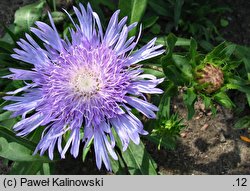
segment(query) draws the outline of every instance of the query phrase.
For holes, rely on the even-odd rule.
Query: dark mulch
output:
[[[236,0],[238,1],[230,0],[220,0],[221,3],[226,4],[233,9],[232,13],[227,14],[227,17],[229,21],[229,27],[225,28],[222,32],[221,30],[223,36],[229,41],[239,44],[244,45],[250,45],[250,36],[249,38],[250,30],[250,15],[249,11],[250,7],[250,1],[244,0]]]

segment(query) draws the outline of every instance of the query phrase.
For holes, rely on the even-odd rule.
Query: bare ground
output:
[[[168,151],[164,150],[158,151],[156,146],[149,145],[149,150],[159,166],[159,173],[162,174],[250,174],[250,144],[240,140],[239,136],[247,132],[244,131],[236,130],[232,128],[235,122],[235,118],[232,111],[223,108],[219,106],[217,107],[218,111],[215,117],[211,112],[204,110],[204,106],[199,100],[196,104],[196,114],[191,121],[185,120],[183,121],[188,127],[182,131],[176,150],[172,151]],[[187,111],[180,97],[179,99],[174,100],[174,105],[175,111],[179,113],[186,120]]]

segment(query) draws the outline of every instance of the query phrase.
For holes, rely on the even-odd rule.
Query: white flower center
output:
[[[81,69],[73,73],[70,78],[70,82],[69,82],[71,87],[75,92],[75,93],[79,94],[85,98],[90,98],[98,92],[102,86],[102,82],[99,75],[98,76],[98,71],[94,71],[84,68]]]

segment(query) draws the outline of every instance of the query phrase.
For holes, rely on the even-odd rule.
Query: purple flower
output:
[[[144,135],[148,133],[143,130],[143,124],[130,110],[134,108],[149,118],[155,118],[156,107],[147,101],[143,93],[154,94],[163,93],[156,86],[164,80],[149,74],[141,74],[144,72],[137,63],[143,60],[162,54],[161,46],[154,46],[155,38],[147,44],[134,52],[134,50],[139,38],[132,37],[127,39],[129,33],[137,24],[126,25],[127,16],[118,22],[119,11],[115,12],[111,18],[105,33],[103,31],[100,20],[97,14],[93,12],[89,4],[86,10],[80,3],[80,9],[73,7],[79,23],[74,22],[71,16],[67,13],[74,27],[69,29],[71,41],[67,38],[63,39],[59,36],[50,14],[49,17],[51,26],[41,22],[36,22],[37,28],[31,28],[32,32],[43,41],[43,47],[39,46],[30,35],[26,34],[27,40],[21,39],[18,43],[21,49],[14,49],[15,53],[11,57],[31,64],[32,70],[14,69],[10,67],[11,74],[5,77],[15,80],[24,80],[27,85],[7,94],[11,94],[4,99],[16,102],[5,107],[6,110],[13,111],[13,117],[21,115],[23,119],[13,126],[18,136],[25,136],[41,126],[45,127],[39,143],[34,153],[39,151],[42,156],[47,149],[51,160],[56,146],[62,159],[70,147],[70,152],[74,157],[78,156],[80,141],[84,141],[86,146],[93,138],[97,167],[101,168],[102,160],[107,169],[111,170],[109,154],[117,161],[117,156],[114,151],[115,141],[112,128],[120,139],[125,151],[131,139],[135,144],[139,144],[140,139],[139,134]],[[63,141],[66,131],[70,134],[65,143]]]

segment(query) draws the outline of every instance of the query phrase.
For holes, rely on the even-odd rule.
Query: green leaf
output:
[[[112,170],[115,174],[119,175],[123,175],[127,174],[126,171],[126,167],[122,159],[122,158],[118,152],[116,152],[117,156],[118,156],[118,160],[114,160],[111,156],[110,158],[111,166],[112,166]]]
[[[161,71],[155,69],[149,68],[142,68],[145,74],[151,74],[158,78],[162,78],[165,77],[164,73]]]
[[[15,16],[14,23],[16,25],[15,29],[15,33],[17,33],[29,31],[30,27],[34,24],[35,21],[37,21],[41,18],[43,9],[46,2],[45,0],[41,0],[32,4],[27,5],[20,8],[15,12]]]
[[[168,92],[165,92],[161,100],[159,107],[159,111],[157,112],[158,116],[158,120],[159,119],[162,117],[169,117],[170,113],[170,105],[171,97],[166,93]]]
[[[214,47],[211,43],[205,40],[199,40],[198,43],[203,49],[207,51],[211,51]]]
[[[158,14],[156,15],[167,16],[171,16],[167,8],[169,4],[166,1],[162,0],[164,1],[156,0],[158,1],[152,0],[148,0],[148,3],[152,10],[156,13]]]
[[[190,39],[182,38],[178,37],[176,42],[175,46],[190,46],[191,42],[191,40]]]
[[[236,89],[247,94],[250,94],[250,85],[248,80],[245,80],[238,76],[234,76],[234,78],[230,78],[228,81],[230,82],[227,84],[226,83],[226,87],[229,89]]]
[[[93,136],[84,150],[83,149],[82,159],[83,163],[86,159],[88,153],[89,153],[93,140]]]
[[[177,37],[176,37],[177,39],[175,43],[175,46],[190,46],[191,41],[190,40],[190,39],[183,38]],[[155,44],[159,45],[158,44],[164,45],[162,46],[166,46],[168,45],[167,42],[167,37],[160,36],[162,37],[158,37],[155,43]]]
[[[161,99],[159,106],[159,111],[157,113],[157,117],[158,119],[165,118],[169,118],[170,116],[170,105],[171,97],[175,96],[177,92],[177,86],[174,85],[172,81],[171,83],[170,80],[167,84],[167,88],[164,93]]]
[[[158,146],[159,151],[161,148],[162,147],[166,149],[172,150],[175,149],[176,145],[176,142],[175,137],[167,136],[162,137],[158,135],[148,135],[147,138],[149,140],[155,144],[159,145]]]
[[[167,40],[167,47],[168,49],[167,56],[170,57],[172,56],[174,48],[178,38],[173,34],[171,32],[167,37],[166,42]]]
[[[194,106],[194,104],[197,98],[197,96],[194,91],[193,88],[188,88],[186,92],[183,96],[184,102],[186,104],[188,111],[188,119],[191,119],[195,113]]]
[[[32,155],[35,149],[35,144],[32,142],[16,136],[14,133],[7,129],[0,126],[0,156],[7,159],[20,162],[21,161],[37,161],[52,162],[47,157],[43,156],[36,155]]]
[[[247,128],[250,129],[250,116],[245,116],[241,118],[235,123],[234,128],[239,129],[243,129]]]
[[[162,64],[164,72],[164,73],[168,79],[174,82],[176,86],[179,85],[184,85],[185,83],[185,81],[181,72],[178,68],[174,65],[173,64],[174,61],[170,58],[167,58],[167,56],[164,56],[162,59]]]
[[[11,55],[7,53],[0,53],[1,66],[2,64],[2,63],[3,60],[10,61],[13,59],[9,56]]]
[[[159,34],[161,30],[161,26],[160,25],[156,23],[157,24],[155,24],[151,27],[150,31],[155,35]]]
[[[0,48],[1,48],[6,51],[10,53],[14,52],[13,51],[14,46],[11,44],[7,42],[3,41],[0,40]]]
[[[190,58],[191,56],[190,65],[191,63],[192,67],[195,67],[197,65],[196,62],[196,58],[198,54],[197,49],[197,42],[192,38],[191,37],[190,48]]]
[[[208,54],[207,55],[205,59],[205,62],[209,61],[208,62],[213,60],[213,59],[217,58],[221,60],[226,59],[224,58],[229,58],[234,52],[236,48],[236,45],[231,43],[224,42],[222,43],[216,47]]]
[[[213,116],[215,116],[217,112],[217,111],[216,107],[212,104],[213,105],[210,105]]]
[[[42,165],[44,163],[38,162],[14,162],[14,164],[12,166],[10,173],[10,175],[34,175],[38,173],[39,171],[40,169],[41,171]]]
[[[142,21],[143,27],[145,29],[149,28],[155,24],[159,18],[159,16],[151,16],[153,17],[145,18],[146,19]]]
[[[51,173],[51,169],[50,164],[52,163],[45,163],[37,161],[33,161],[35,162],[14,162],[11,169],[9,173],[11,175],[50,175]]]
[[[155,175],[157,174],[156,169],[156,164],[146,150],[142,142],[141,141],[139,145],[136,145],[131,141],[126,151],[122,152],[122,156],[128,168],[129,173],[133,175]]]
[[[95,10],[98,14],[101,19],[103,14],[104,17],[103,13],[100,12],[104,12],[103,10],[103,6],[105,6],[111,10],[112,12],[116,10],[117,8],[117,3],[112,2],[114,1],[106,0],[87,0],[89,1],[85,1],[85,3],[89,2],[91,5],[93,10]],[[81,3],[83,3],[83,0],[80,0]],[[78,2],[75,3],[78,4]],[[101,13],[101,17],[100,15]]]
[[[248,82],[246,83],[244,82],[247,82],[239,77],[230,84],[230,85],[234,87],[234,89],[238,89],[238,90],[243,92],[246,93],[247,100],[249,107],[250,105],[250,94],[249,89],[250,71],[250,54],[249,56],[250,48],[248,47],[246,47],[238,45],[236,47],[235,53],[236,57],[243,61],[247,75]]]
[[[208,54],[207,54],[206,58],[209,60],[213,59],[215,57],[219,57],[220,53],[224,50],[222,49],[225,49],[226,45],[226,42],[224,42],[222,43],[217,46]]]
[[[229,25],[229,21],[225,19],[221,19],[220,22],[221,26],[223,27],[227,27]]]
[[[180,75],[181,76],[180,72],[177,69],[176,71],[176,66],[173,65],[174,63],[172,56],[176,41],[177,41],[177,37],[173,34],[171,33],[167,36],[166,40],[167,50],[168,50],[167,55],[162,57],[161,60],[163,70],[165,75],[176,84],[182,83],[178,80],[181,79],[183,78],[176,78],[176,75]]]
[[[128,16],[129,18],[129,24],[131,24],[135,22],[140,22],[143,16],[147,6],[147,0],[119,0],[119,4],[118,6],[121,11],[121,16]],[[133,29],[129,34],[130,36],[134,36],[136,32],[136,29]]]
[[[250,107],[250,93],[248,94],[246,94],[247,99],[249,107]]]
[[[212,101],[210,97],[208,97],[205,95],[201,95],[203,100],[203,102],[205,106],[206,110],[207,109],[212,105]]]
[[[183,73],[181,74],[185,76],[182,76],[186,78],[186,80],[191,81],[191,80],[193,77],[192,72],[192,68],[190,64],[190,61],[186,59],[186,57],[179,55],[175,55],[175,53],[172,57],[175,64],[180,70]]]
[[[18,122],[18,119],[16,118],[10,118],[10,117],[12,113],[13,112],[8,111],[4,111],[4,112],[0,114],[0,128],[3,127],[1,128],[5,128],[9,130]],[[0,135],[1,137],[1,133]]]
[[[244,65],[245,63],[245,68],[247,73],[250,73],[250,56],[249,51],[250,53],[250,49],[249,47],[245,47],[243,46],[237,45],[236,49],[235,53],[236,51],[236,56],[241,59],[243,59]],[[250,81],[250,76],[248,78]]]
[[[0,114],[0,122],[5,120],[9,119],[9,118],[12,113],[13,112],[7,111],[6,111]]]
[[[53,11],[56,11],[56,1],[58,0],[47,0],[48,5],[52,8],[53,8]],[[60,2],[59,0],[58,2]]]
[[[57,11],[55,11],[51,13],[51,15],[55,24],[57,25],[58,24],[63,24],[61,23],[65,22],[66,16],[63,12]]]
[[[18,40],[18,36],[15,34],[14,33],[15,28],[13,24],[11,25],[8,27],[7,28],[4,24],[3,26],[6,33],[3,37],[3,38],[0,39],[3,41],[11,44],[17,41]]]
[[[6,119],[2,121],[0,121],[0,126],[2,126],[2,127],[7,129],[10,130],[11,130],[11,129],[18,121],[18,119],[16,118],[9,118],[11,119]],[[7,116],[7,113],[6,114]]]
[[[118,159],[124,161],[125,164],[128,169],[129,173],[133,175],[136,174],[146,175],[151,174],[157,174],[156,170],[157,166],[153,159],[151,157],[146,150],[142,142],[139,143],[139,145],[136,145],[131,141],[126,151],[123,152],[123,147],[120,139],[114,129],[112,129],[112,132],[115,138],[117,145],[121,152],[121,155],[122,159]],[[124,163],[121,163],[121,167],[122,165]]]
[[[175,0],[174,9],[174,21],[176,29],[177,29],[181,14],[182,10],[182,7],[184,3],[184,0]]]
[[[42,168],[39,172],[41,172],[38,174],[45,175],[51,175],[52,173],[52,166],[54,166],[54,163],[43,163]]]
[[[231,100],[227,95],[225,92],[218,92],[220,93],[216,93],[214,96],[214,98],[218,103],[227,108],[231,108],[230,109],[234,107],[235,106],[233,102]]]

